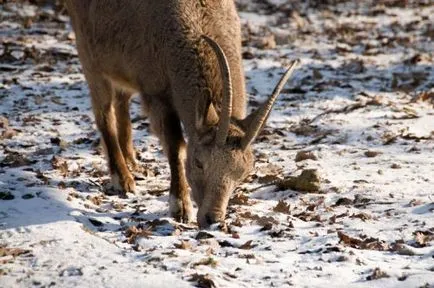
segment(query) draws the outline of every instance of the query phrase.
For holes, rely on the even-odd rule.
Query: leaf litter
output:
[[[158,287],[228,287],[301,286],[324,287],[332,281],[347,287],[370,287],[379,281],[385,287],[396,287],[397,280],[407,288],[433,284],[431,253],[433,240],[432,187],[434,117],[432,113],[433,97],[432,18],[434,6],[427,1],[383,1],[379,3],[348,1],[253,1],[237,0],[243,27],[243,54],[250,107],[257,107],[271,91],[274,82],[290,59],[300,57],[302,64],[279,98],[268,123],[255,145],[257,156],[256,169],[233,195],[228,210],[226,230],[199,231],[194,223],[188,225],[177,223],[168,217],[167,197],[170,171],[157,139],[149,134],[149,123],[141,114],[137,99],[132,101],[134,140],[143,170],[135,175],[139,193],[124,199],[104,194],[109,174],[94,126],[86,84],[78,61],[68,17],[59,1],[3,1],[0,8],[2,41],[0,48],[0,100],[0,239],[19,254],[41,241],[47,244],[15,257],[11,255],[4,256],[0,276],[7,286],[49,286],[52,282],[60,286],[121,286],[153,283]],[[34,270],[35,263],[43,263]]]

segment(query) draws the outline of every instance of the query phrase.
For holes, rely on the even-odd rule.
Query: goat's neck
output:
[[[186,131],[187,137],[191,137],[195,131],[197,101],[203,101],[209,94],[204,91],[210,90],[211,100],[219,113],[222,100],[222,80],[217,60],[211,49],[200,44],[196,45],[186,46],[189,48],[180,49],[177,54],[172,58],[171,65],[169,65],[169,77],[171,84],[173,105]],[[237,111],[245,108],[245,106],[239,107],[233,106],[233,115],[243,115],[246,111]]]

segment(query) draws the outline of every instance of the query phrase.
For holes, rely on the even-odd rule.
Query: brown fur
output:
[[[157,134],[163,146],[171,167],[170,207],[171,215],[182,221],[190,221],[192,207],[188,190],[188,182],[192,190],[192,195],[199,208],[197,219],[201,228],[223,220],[231,192],[253,167],[253,156],[250,146],[241,148],[240,143],[248,124],[241,122],[245,118],[246,106],[245,89],[241,53],[240,23],[233,0],[125,0],[67,0],[66,3],[76,35],[78,52],[89,87],[96,121],[105,142],[112,179],[122,192],[133,192],[136,186],[127,165],[134,168],[135,160],[128,109],[129,100],[132,92],[139,92],[142,96],[145,108],[150,120],[153,132]],[[201,35],[207,35],[219,44],[227,58],[229,65],[233,87],[231,124],[225,145],[215,145],[214,141],[222,100],[222,75],[215,51],[202,39]],[[188,142],[188,148],[184,140],[181,123],[184,127]],[[187,160],[183,158],[187,149]]]

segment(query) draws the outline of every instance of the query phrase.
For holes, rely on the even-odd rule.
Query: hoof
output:
[[[134,179],[131,174],[125,176],[121,178],[118,174],[112,174],[111,177],[113,188],[116,191],[121,195],[125,195],[128,193],[133,193],[134,195],[136,187]]]
[[[193,219],[193,210],[191,201],[189,198],[183,199],[178,199],[170,195],[169,201],[170,211],[170,215],[177,221],[181,223],[186,223],[184,224],[190,223]]]

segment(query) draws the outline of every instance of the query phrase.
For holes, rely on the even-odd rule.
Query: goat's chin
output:
[[[212,224],[205,228],[201,228],[204,229],[211,231],[219,231],[221,228],[220,229],[221,225],[220,223],[215,223],[213,224]]]
[[[213,230],[224,230],[226,226],[225,222],[223,217],[220,217],[214,214],[208,213],[201,213],[201,211],[199,211],[197,217],[197,222],[200,229]]]
[[[219,222],[221,223],[216,223],[206,226],[208,225],[203,226],[203,227],[199,225],[200,230],[217,231],[221,231],[226,233],[228,230],[227,226],[225,222]]]

